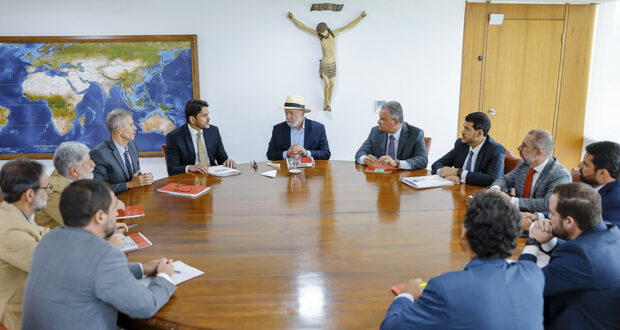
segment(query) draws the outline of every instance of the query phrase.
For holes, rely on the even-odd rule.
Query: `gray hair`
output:
[[[106,118],[106,127],[111,134],[113,134],[117,126],[121,126],[127,123],[127,117],[132,117],[131,112],[123,109],[115,109],[110,112]]]
[[[546,130],[542,129],[534,129],[528,132],[529,135],[533,135],[532,147],[540,149],[545,157],[551,157],[554,147],[554,143],[553,138],[550,132]]]
[[[54,153],[53,162],[55,168],[58,173],[65,176],[69,173],[71,167],[79,167],[84,159],[88,155],[90,151],[88,147],[84,144],[79,142],[73,141],[67,141],[69,142],[64,142],[58,146]]]
[[[383,105],[381,109],[385,109],[389,111],[391,119],[393,118],[397,118],[401,124],[404,120],[403,114],[402,107],[400,103],[396,101],[389,101]]]

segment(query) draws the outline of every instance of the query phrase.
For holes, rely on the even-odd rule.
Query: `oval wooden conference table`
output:
[[[202,270],[205,274],[180,284],[168,303],[150,320],[131,320],[122,316],[119,322],[124,328],[225,329],[353,329],[378,328],[393,297],[390,287],[416,277],[427,279],[445,271],[462,269],[468,260],[460,246],[459,237],[468,197],[481,188],[466,185],[416,190],[400,182],[401,177],[427,174],[426,170],[396,172],[392,174],[364,173],[364,167],[343,161],[316,161],[316,168],[306,168],[302,174],[289,174],[284,161],[276,177],[269,178],[259,174],[272,169],[262,162],[255,172],[248,163],[240,165],[241,175],[221,178],[204,175],[182,174],[159,180],[150,186],[133,189],[118,196],[127,205],[142,204],[146,213],[144,217],[125,220],[139,225],[130,232],[141,232],[153,243],[152,247],[129,253],[129,261],[145,261],[163,256],[175,259]],[[212,191],[195,199],[159,193],[155,190],[169,183],[195,184],[196,176],[201,185],[212,186]]]

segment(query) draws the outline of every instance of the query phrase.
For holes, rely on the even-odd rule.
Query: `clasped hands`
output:
[[[364,160],[364,164],[368,166],[374,166],[377,162],[381,165],[385,167],[386,166],[392,166],[396,168],[398,167],[398,163],[391,157],[387,155],[381,156],[378,160],[374,155],[368,154]]]
[[[533,225],[530,227],[529,236],[535,239],[542,244],[549,242],[553,237],[551,221],[552,220],[546,219],[543,220],[535,221]]]
[[[308,152],[304,147],[299,145],[300,144],[293,144],[287,151],[287,157],[289,157],[289,158],[296,154],[301,154],[299,155],[307,156]]]
[[[149,185],[153,183],[153,177],[152,173],[149,173],[141,174],[141,171],[137,171],[129,182],[127,182],[127,188],[129,189],[144,186]]]
[[[460,184],[461,183],[461,179],[458,175],[458,169],[453,167],[452,167],[445,166],[440,169],[437,172],[439,176],[446,179],[451,181],[456,184]]]

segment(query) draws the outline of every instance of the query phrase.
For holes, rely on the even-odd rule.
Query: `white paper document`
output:
[[[436,187],[449,186],[455,184],[451,181],[443,178],[438,175],[434,175],[430,176],[419,176],[402,178],[401,181],[406,184],[414,188],[419,189],[429,188]]]
[[[174,261],[174,272],[171,278],[173,284],[177,285],[181,283],[196,277],[204,274],[204,272],[192,267],[187,265],[181,261],[177,260],[178,261]],[[153,279],[153,277],[144,277],[139,280],[144,286],[148,286]]]
[[[261,173],[261,175],[266,176],[272,178],[276,177],[277,173],[277,170],[271,170],[269,171],[268,171]]]
[[[215,176],[219,177],[223,177],[228,176],[239,174],[241,173],[239,170],[227,167],[222,165],[217,165],[219,166],[210,166],[208,169],[208,173]]]
[[[280,164],[268,162],[267,165],[274,168],[280,169]]]

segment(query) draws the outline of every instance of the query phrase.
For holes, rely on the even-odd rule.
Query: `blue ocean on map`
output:
[[[172,122],[174,127],[167,125],[167,130],[184,124],[184,105],[193,95],[191,50],[187,49],[180,50],[174,49],[157,52],[160,62],[148,68],[141,68],[144,78],[141,82],[131,86],[132,92],[117,85],[111,87],[108,94],[99,83],[82,79],[81,82],[89,84],[87,88],[78,91],[74,85],[69,82],[70,89],[83,98],[75,106],[75,119],[66,126],[64,133],[59,131],[52,119],[52,110],[45,99],[29,99],[24,93],[23,85],[30,75],[43,73],[51,79],[67,78],[67,69],[72,69],[82,73],[86,71],[82,62],[75,65],[64,63],[55,68],[45,65],[33,67],[33,61],[43,56],[50,56],[57,50],[53,46],[46,55],[40,51],[46,44],[5,43],[0,45],[0,154],[13,154],[53,153],[56,147],[64,141],[79,141],[92,148],[110,137],[105,125],[105,118],[110,111],[119,108],[131,111],[138,130],[135,139],[140,151],[161,151],[161,144],[165,143],[165,132],[150,126],[151,132],[145,132],[143,123],[151,118],[157,117],[157,123],[162,122],[167,118]]]

